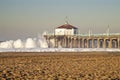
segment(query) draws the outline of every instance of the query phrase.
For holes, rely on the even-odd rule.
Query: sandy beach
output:
[[[60,52],[54,53],[55,52],[48,53],[50,52],[42,53],[32,53],[27,52],[19,53],[20,52],[15,53],[11,52],[6,52],[8,53],[0,53],[0,79],[3,80],[119,80],[120,78],[120,53],[116,52],[112,53],[113,52],[95,52],[73,53],[75,52],[69,53],[64,53]]]

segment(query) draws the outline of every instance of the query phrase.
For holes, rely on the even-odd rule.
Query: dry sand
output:
[[[8,52],[10,53],[0,53],[0,80],[120,80],[120,53],[114,52],[115,53],[103,52],[95,52],[77,53],[61,53],[63,52],[57,53],[24,53],[12,53]]]

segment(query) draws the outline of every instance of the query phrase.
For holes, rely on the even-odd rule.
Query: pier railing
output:
[[[94,37],[101,36],[120,36],[120,33],[114,33],[106,34],[108,33],[98,34],[88,34],[78,33],[80,34],[68,35],[69,36],[96,36]],[[47,34],[42,34],[45,35],[50,36],[54,36],[56,34],[52,33],[45,33]]]

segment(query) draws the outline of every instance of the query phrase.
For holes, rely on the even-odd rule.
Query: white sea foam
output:
[[[6,50],[11,49],[9,50],[14,49],[22,49],[27,48],[25,49],[38,48],[48,48],[48,45],[45,39],[43,38],[26,38],[28,39],[24,40],[19,39],[14,41],[12,40],[7,41],[3,42],[0,43],[0,49],[8,49]]]
[[[24,45],[21,39],[19,39],[15,41],[14,42],[13,44],[14,48],[24,48]]]
[[[11,48],[7,49],[3,48],[0,48],[0,52],[105,52],[103,51],[108,52],[120,52],[120,49],[110,49],[96,48],[92,49],[86,48],[88,49],[82,48],[20,48],[22,49],[15,48]]]
[[[26,48],[36,48],[37,46],[35,40],[31,39],[33,38],[29,38],[26,40],[25,47]]]
[[[8,48],[13,48],[13,42],[15,41],[11,40],[9,41],[8,41],[0,43],[0,48],[5,48],[10,49]]]

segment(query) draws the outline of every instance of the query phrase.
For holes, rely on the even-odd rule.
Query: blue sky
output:
[[[45,31],[52,31],[54,28],[64,24],[65,22],[65,17],[68,16],[68,22],[73,25],[78,27],[79,29],[82,33],[86,33],[90,27],[91,30],[92,28],[93,33],[104,33],[106,30],[108,25],[110,26],[111,32],[120,32],[120,0],[0,0],[0,40],[18,39],[19,38],[33,37],[37,36],[38,33],[41,33]]]

